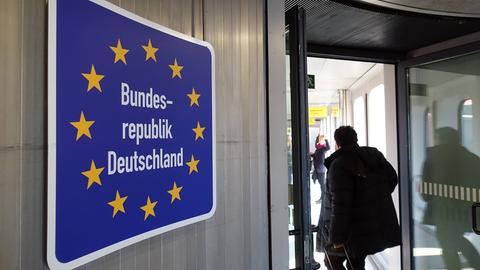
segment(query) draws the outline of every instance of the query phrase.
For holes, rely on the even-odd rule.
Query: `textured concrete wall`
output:
[[[217,212],[212,219],[169,232],[120,250],[80,268],[87,269],[268,269],[267,178],[265,75],[264,20],[264,1],[258,0],[111,0],[116,4],[130,11],[178,31],[210,41],[216,51],[217,165]],[[46,79],[47,56],[46,49],[46,0],[0,0],[0,269],[49,269],[45,262],[46,198],[46,96],[47,92]]]

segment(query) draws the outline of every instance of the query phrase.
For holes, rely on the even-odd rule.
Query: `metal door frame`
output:
[[[307,100],[307,94],[306,50],[305,27],[306,18],[304,9],[296,6],[285,13],[285,25],[289,35],[288,53],[290,56],[290,76],[292,143],[292,156],[294,219],[295,229],[290,231],[288,235],[295,235],[295,255],[296,269],[310,270],[312,260],[313,252],[310,245],[312,240],[310,213],[310,201],[309,162],[307,109],[308,105]]]
[[[338,48],[326,46],[308,46],[308,56],[357,61],[361,61],[391,64],[395,65],[396,88],[397,132],[398,174],[399,177],[400,223],[402,234],[401,257],[401,270],[409,270],[413,269],[412,261],[411,213],[411,198],[410,194],[411,186],[409,175],[410,175],[409,152],[409,141],[408,132],[409,122],[408,77],[407,72],[409,68],[433,62],[440,61],[473,53],[480,51],[480,32],[479,35],[472,35],[456,38],[453,42],[447,41],[414,50],[404,54],[400,53],[393,53],[371,50],[365,50]]]

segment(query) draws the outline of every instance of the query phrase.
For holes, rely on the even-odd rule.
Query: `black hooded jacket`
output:
[[[328,169],[326,197],[322,209],[321,218],[322,229],[327,241],[323,241],[323,245],[332,244],[345,244],[351,256],[356,257],[377,253],[383,250],[400,244],[400,229],[391,194],[394,190],[398,182],[396,173],[391,165],[376,148],[355,145],[341,148],[325,160],[325,165]]]

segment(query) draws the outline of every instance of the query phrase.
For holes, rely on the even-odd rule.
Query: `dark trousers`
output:
[[[326,173],[324,172],[322,173],[317,173],[318,180],[320,185],[321,193],[321,197],[322,199],[324,195],[326,190]]]
[[[346,257],[340,256],[334,256],[330,255],[329,257],[330,259],[330,263],[328,260],[327,256],[325,256],[325,264],[329,270],[345,270],[345,268],[342,264],[346,261]],[[352,267],[347,261],[346,265],[348,270],[364,270],[365,268],[365,261],[366,257],[364,256],[365,257],[351,258],[350,258],[352,265]]]

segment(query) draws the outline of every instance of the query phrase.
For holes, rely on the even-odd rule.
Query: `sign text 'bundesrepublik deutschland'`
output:
[[[49,59],[48,138],[49,142],[48,175],[48,221],[47,254],[49,265],[52,269],[71,269],[141,240],[211,217],[215,210],[214,98],[214,51],[208,43],[189,37],[153,23],[102,0],[49,0]]]

